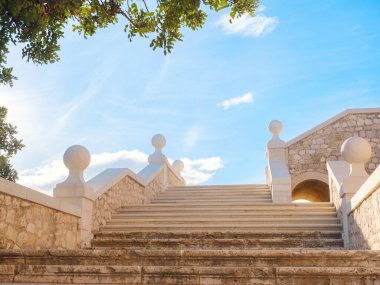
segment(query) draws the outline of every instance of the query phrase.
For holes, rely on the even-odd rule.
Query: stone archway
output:
[[[329,202],[330,200],[329,188],[328,184],[322,181],[314,179],[309,179],[304,181],[303,181],[296,185],[292,192],[292,199],[293,201],[298,200],[306,200],[312,202]]]

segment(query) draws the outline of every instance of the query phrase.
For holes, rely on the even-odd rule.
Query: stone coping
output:
[[[288,147],[297,142],[301,140],[315,132],[323,128],[340,119],[350,114],[357,114],[376,113],[380,113],[380,108],[357,108],[353,109],[348,109],[329,119],[325,121],[311,129],[294,138],[287,142],[286,141],[285,147]]]
[[[355,194],[352,198],[350,202],[350,213],[360,206],[363,201],[368,198],[371,194],[380,189],[380,166],[378,166],[374,172],[371,175],[364,183]]]
[[[16,197],[30,201],[40,205],[79,217],[81,217],[81,209],[76,206],[45,194],[27,187],[21,185],[7,180],[0,177],[0,192]]]
[[[148,165],[144,168],[137,174],[128,168],[111,168],[107,169],[94,177],[85,184],[91,186],[94,192],[94,199],[100,196],[113,186],[123,179],[124,177],[129,176],[142,186],[147,186],[165,167],[174,174],[177,178],[182,179],[173,169],[168,163],[153,163]]]

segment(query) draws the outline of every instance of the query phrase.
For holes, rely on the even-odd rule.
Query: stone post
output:
[[[53,192],[53,196],[65,203],[71,203],[81,208],[80,233],[79,232],[80,247],[89,247],[92,236],[91,230],[92,218],[92,211],[94,195],[93,189],[84,181],[83,172],[88,166],[91,158],[88,150],[84,147],[80,145],[73,145],[66,150],[63,157],[64,164],[69,170],[69,175],[65,181],[56,185]]]
[[[273,136],[271,140],[267,144],[267,158],[268,164],[266,169],[267,181],[269,184],[271,190],[273,203],[291,203],[292,199],[291,186],[291,177],[288,170],[287,161],[287,152],[286,145],[284,141],[280,139],[279,135],[284,127],[281,122],[276,120],[272,120],[268,127]]]
[[[339,194],[342,201],[342,210],[343,236],[344,244],[345,248],[348,248],[349,242],[349,230],[348,217],[350,210],[350,200],[368,178],[369,176],[365,169],[365,163],[369,161],[371,157],[371,147],[369,143],[364,139],[359,137],[350,137],[342,144],[341,151],[342,156],[345,161],[350,164],[350,173],[348,177],[344,178],[340,188],[340,192]]]
[[[151,141],[152,145],[155,149],[154,153],[150,155],[149,154],[148,161],[150,165],[160,165],[164,164],[165,165],[164,170],[164,179],[163,183],[164,189],[168,189],[168,172],[167,168],[168,160],[166,156],[162,153],[162,149],[164,148],[166,144],[166,140],[164,136],[160,134],[157,134],[153,136]]]

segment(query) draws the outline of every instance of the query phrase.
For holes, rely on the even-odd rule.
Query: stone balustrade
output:
[[[165,137],[161,135],[155,135],[152,139],[152,144],[155,150],[148,160],[149,164],[137,174],[127,168],[108,169],[86,182],[82,174],[91,162],[91,155],[85,147],[78,145],[70,146],[64,154],[63,161],[68,170],[68,176],[63,182],[56,185],[53,192],[53,197],[0,178],[0,248],[7,248],[11,249],[24,248],[74,249],[88,247],[94,232],[98,230],[99,225],[103,224],[110,216],[115,209],[131,204],[142,204],[147,203],[159,193],[171,186],[184,186],[185,182],[181,175],[183,168],[183,163],[177,160],[171,166],[162,151],[166,143]]]
[[[343,225],[343,237],[345,247],[351,249],[380,249],[380,223],[375,214],[380,211],[380,166],[369,176],[365,168],[366,163],[371,159],[371,146],[365,139],[358,137],[352,137],[343,142],[341,149],[341,155],[345,161],[335,161],[327,162],[327,167],[329,176],[331,196],[332,201],[337,209],[337,213]]]

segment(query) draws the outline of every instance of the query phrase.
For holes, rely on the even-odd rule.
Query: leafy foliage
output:
[[[17,181],[17,172],[12,167],[10,163],[10,158],[23,148],[22,140],[17,139],[15,136],[17,134],[16,127],[6,122],[7,109],[4,107],[0,107],[0,177],[13,181]]]
[[[201,28],[206,20],[207,15],[205,11],[206,8],[217,11],[230,7],[230,18],[238,17],[245,13],[254,14],[260,0],[158,0],[149,3],[145,0],[0,0],[0,83],[11,85],[16,78],[12,73],[12,68],[7,66],[8,44],[23,44],[22,57],[37,64],[53,63],[59,60],[58,52],[60,48],[59,41],[64,35],[64,29],[70,22],[74,23],[73,30],[83,34],[85,38],[91,36],[100,28],[104,28],[111,24],[115,24],[120,18],[126,21],[124,30],[131,41],[135,36],[143,37],[152,37],[150,45],[153,49],[160,48],[166,53],[171,51],[176,41],[182,41],[183,37],[181,28],[187,27],[193,30]]]

